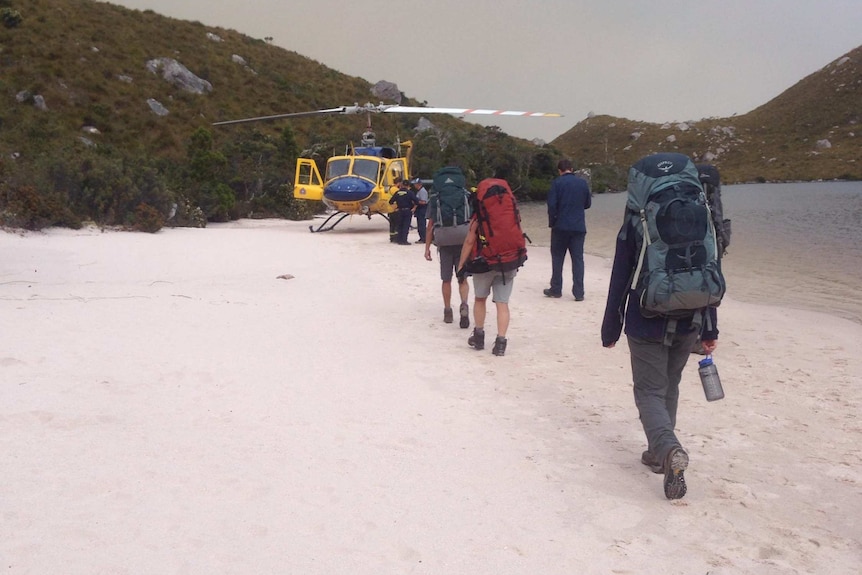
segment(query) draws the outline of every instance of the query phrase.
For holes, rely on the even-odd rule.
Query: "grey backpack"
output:
[[[675,153],[661,153],[642,158],[629,169],[626,217],[631,218],[639,250],[638,262],[632,278],[631,288],[637,292],[642,313],[648,317],[664,316],[672,318],[692,317],[694,312],[710,306],[718,306],[727,290],[718,257],[718,245],[714,223],[695,165],[687,156]],[[623,235],[630,226],[623,226]]]

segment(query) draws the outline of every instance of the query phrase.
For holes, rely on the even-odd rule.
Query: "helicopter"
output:
[[[215,122],[213,126],[221,126],[282,119],[334,114],[367,114],[367,124],[359,146],[349,145],[344,154],[329,157],[322,177],[313,158],[297,158],[294,185],[294,198],[302,200],[321,201],[331,210],[330,215],[315,229],[314,225],[309,226],[310,232],[322,232],[334,229],[342,220],[353,215],[365,215],[370,219],[376,213],[388,220],[395,207],[389,203],[399,180],[409,181],[411,174],[412,141],[397,142],[394,146],[377,146],[370,115],[378,113],[408,113],[431,114],[543,117],[562,117],[556,113],[460,108],[416,107],[397,104],[367,104],[291,113]]]

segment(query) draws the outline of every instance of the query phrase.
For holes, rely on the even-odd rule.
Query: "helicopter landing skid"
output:
[[[340,222],[351,214],[344,212],[336,212],[331,214],[328,218],[315,229],[313,225],[309,225],[309,229],[312,233],[329,231],[333,229]],[[327,224],[335,217],[339,218],[331,225],[327,227]]]
[[[309,229],[312,233],[325,232],[333,229],[345,218],[353,214],[346,212],[336,212],[332,214],[322,223],[315,229],[314,225],[310,225]],[[328,222],[337,216],[339,218],[331,225],[327,226]],[[381,216],[388,221],[390,221],[387,214],[380,213]],[[373,214],[369,213],[365,214],[370,221]]]

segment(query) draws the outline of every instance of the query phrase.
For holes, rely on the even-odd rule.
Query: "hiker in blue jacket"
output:
[[[549,287],[542,292],[548,297],[558,298],[562,296],[562,275],[564,262],[567,252],[571,259],[573,284],[572,293],[576,301],[584,301],[584,246],[586,231],[585,210],[591,208],[591,193],[586,180],[574,174],[572,162],[567,159],[561,159],[557,165],[559,176],[552,183],[547,199],[547,205],[551,238],[552,274]]]
[[[695,341],[701,333],[704,352],[711,354],[716,347],[718,334],[716,310],[713,306],[693,313],[693,317],[674,321],[662,316],[647,318],[642,315],[636,292],[631,289],[632,279],[639,257],[635,230],[631,221],[626,221],[618,234],[606,307],[601,330],[602,346],[613,349],[621,334],[624,325],[631,357],[634,397],[649,447],[642,455],[641,462],[656,473],[664,473],[664,492],[668,499],[680,499],[686,494],[686,488],[683,471],[688,467],[688,456],[674,432],[676,421],[681,376]]]

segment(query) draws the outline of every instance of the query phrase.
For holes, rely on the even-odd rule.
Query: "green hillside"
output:
[[[772,100],[745,115],[663,124],[654,124],[607,116],[595,116],[582,121],[552,142],[555,147],[586,165],[624,177],[627,167],[646,154],[662,151],[676,151],[691,155],[695,160],[716,164],[726,182],[838,179],[862,179],[862,46],[830,63],[817,72],[807,77]],[[626,184],[618,178],[616,186]]]
[[[154,231],[165,225],[198,225],[242,217],[308,217],[315,206],[291,198],[296,156],[314,157],[320,164],[358,139],[366,124],[363,116],[327,116],[213,128],[215,121],[328,108],[384,100],[369,82],[339,72],[306,57],[237,32],[90,0],[0,0],[0,226],[35,228],[53,225],[79,226],[84,220]],[[467,171],[471,184],[492,174],[507,178],[520,198],[543,200],[562,154],[591,171],[594,191],[622,188],[628,166],[647,153],[674,149],[718,166],[726,182],[862,178],[862,134],[858,129],[862,107],[862,47],[845,55],[747,115],[660,125],[598,115],[581,122],[545,147],[445,115],[373,115],[379,143],[414,140],[414,171],[427,178],[442,164],[457,160]],[[403,105],[422,105],[421,100],[401,94]]]
[[[213,128],[215,121],[321,109],[378,101],[369,82],[336,71],[306,57],[236,32],[90,0],[0,0],[0,224],[16,226],[77,225],[83,220],[151,229],[169,218],[172,225],[205,225],[206,221],[273,215],[306,218],[308,204],[291,200],[295,156],[305,153],[321,161],[358,141],[367,121],[364,116],[327,116]],[[509,179],[522,197],[541,196],[553,176],[557,152],[502,133],[499,129],[477,126],[446,115],[429,115],[419,131],[420,115],[375,114],[372,121],[381,145],[412,139],[415,145],[415,171],[428,178],[443,162],[458,160],[474,181],[498,173]],[[181,85],[164,78],[169,66],[182,65],[192,76],[195,85]],[[405,96],[404,105],[423,105]]]

